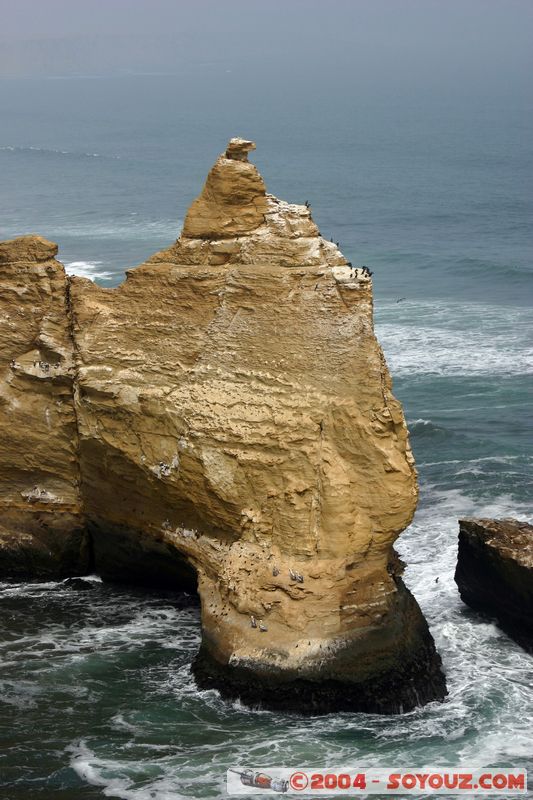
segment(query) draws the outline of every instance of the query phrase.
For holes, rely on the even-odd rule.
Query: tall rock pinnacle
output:
[[[416,475],[401,406],[392,394],[389,373],[373,331],[371,278],[363,269],[352,267],[334,244],[322,239],[307,206],[290,204],[269,195],[255,166],[247,160],[254,143],[234,138],[209,172],[203,191],[192,204],[177,242],[128,273],[127,280],[116,289],[103,289],[82,278],[66,278],[60,264],[35,236],[0,245],[0,274],[9,292],[3,293],[0,338],[0,427],[7,431],[18,414],[22,433],[1,440],[0,565],[5,573],[71,572],[76,561],[109,577],[190,587],[196,580],[202,604],[202,646],[194,667],[198,682],[248,702],[312,712],[343,708],[383,712],[403,711],[446,694],[440,661],[418,605],[401,580],[392,544],[412,518],[417,500]],[[14,314],[27,322],[15,330],[11,324]],[[25,435],[34,457],[24,456]]]

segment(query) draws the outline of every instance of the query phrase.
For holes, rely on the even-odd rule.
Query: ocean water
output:
[[[254,158],[272,193],[293,202],[309,201],[324,237],[334,237],[353,264],[369,264],[374,271],[376,329],[407,416],[421,483],[420,505],[413,524],[398,540],[398,549],[408,564],[406,579],[428,619],[446,670],[450,697],[402,716],[339,714],[311,718],[252,710],[222,701],[215,691],[198,692],[188,669],[201,637],[196,599],[179,593],[151,594],[101,583],[96,575],[81,581],[0,585],[0,799],[40,797],[44,800],[111,797],[135,800],[223,797],[226,767],[240,763],[263,769],[270,765],[456,766],[533,767],[533,661],[492,623],[462,605],[453,580],[459,516],[471,515],[533,517],[532,477],[533,265],[531,242],[533,141],[531,100],[515,92],[433,92],[423,88],[370,92],[356,82],[333,86],[301,80],[293,93],[279,92],[279,82],[253,73],[236,75],[206,68],[200,75],[0,81],[0,176],[0,238],[36,231],[60,244],[59,256],[71,274],[85,275],[107,287],[120,283],[124,271],[177,238],[187,206],[198,193],[209,167],[232,135],[253,138],[259,146]]]

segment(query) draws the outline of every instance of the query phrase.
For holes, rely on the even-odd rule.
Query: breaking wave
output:
[[[472,375],[517,375],[533,373],[533,327],[528,310],[524,309],[453,303],[410,303],[400,305],[384,303],[376,312],[376,332],[385,353],[392,375],[404,376],[425,374],[443,376]]]
[[[449,695],[445,703],[433,703],[402,716],[338,714],[308,718],[249,709],[238,703],[225,703],[215,690],[198,691],[189,668],[200,641],[199,611],[186,598],[149,596],[90,580],[91,596],[64,581],[0,586],[3,600],[10,591],[34,600],[45,610],[44,623],[5,642],[0,653],[5,662],[2,686],[4,709],[12,705],[18,721],[44,704],[76,709],[76,713],[65,712],[63,721],[64,766],[82,784],[98,787],[104,796],[132,800],[172,800],[195,797],[216,798],[224,796],[226,767],[241,763],[262,769],[272,765],[301,766],[311,758],[315,764],[358,763],[367,766],[388,766],[392,754],[397,765],[467,764],[473,766],[515,764],[532,767],[530,745],[533,699],[530,691],[531,659],[489,620],[474,614],[461,603],[454,581],[458,516],[529,517],[533,508],[507,494],[479,500],[464,492],[425,485],[415,521],[398,540],[398,550],[408,565],[405,578],[427,616],[447,673]],[[56,604],[66,614],[52,624],[45,612]]]
[[[116,277],[114,273],[109,271],[100,269],[103,262],[99,261],[72,261],[65,263],[65,270],[68,275],[79,276],[88,278],[92,280],[109,280]]]
[[[0,147],[0,151],[16,153],[55,156],[59,157],[64,156],[76,158],[95,158],[120,159],[120,155],[94,153],[59,149],[33,146],[19,146],[5,145]]]
[[[181,221],[168,219],[148,221],[141,219],[137,213],[131,213],[126,221],[111,223],[107,221],[84,223],[75,220],[67,225],[55,224],[53,220],[48,224],[56,238],[66,237],[78,239],[114,239],[128,241],[150,239],[166,241],[170,245],[179,235],[181,228]]]

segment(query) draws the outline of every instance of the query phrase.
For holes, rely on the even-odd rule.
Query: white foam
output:
[[[191,775],[187,781],[184,773],[190,772],[190,768],[186,770],[172,767],[169,759],[159,758],[156,765],[150,769],[150,773],[158,772],[162,774],[146,782],[145,766],[137,761],[130,761],[99,757],[89,747],[84,740],[68,745],[66,752],[70,754],[70,766],[82,780],[91,785],[101,787],[105,796],[119,798],[123,800],[190,800],[191,795],[183,793],[184,784],[199,782]],[[218,776],[221,793],[224,793],[225,771],[221,768]],[[143,785],[134,786],[136,780]]]
[[[418,462],[418,466],[432,466],[441,465],[460,464],[465,465],[486,462],[492,462],[501,464],[505,464],[517,460],[522,459],[529,460],[528,456],[504,455],[498,456],[489,456],[472,459],[455,459],[441,460],[426,462]]]
[[[64,584],[68,585],[71,580],[77,580],[95,584],[103,583],[102,578],[94,573],[89,575],[72,576],[64,579],[59,583],[62,585]]]
[[[495,334],[489,338],[487,334],[476,332],[467,336],[450,330],[389,324],[382,324],[377,327],[377,334],[386,356],[392,374],[400,376],[425,374],[446,375],[516,375],[533,372],[533,348],[525,343],[516,335]]]
[[[65,263],[65,270],[68,275],[74,275],[88,278],[94,281],[98,279],[103,280],[108,280],[114,277],[114,273],[109,271],[99,269],[103,262],[101,261],[73,261]]]
[[[0,151],[18,152],[22,153],[26,152],[47,154],[54,155],[69,156],[87,158],[101,158],[120,159],[120,155],[110,154],[104,154],[78,151],[74,151],[59,149],[34,146],[16,146],[7,145],[3,146],[0,146]]]
[[[483,619],[469,611],[460,599],[454,579],[457,554],[458,518],[469,516],[502,518],[512,516],[527,520],[533,510],[530,506],[516,502],[508,495],[487,499],[476,499],[457,490],[447,491],[423,486],[422,505],[413,523],[399,539],[397,549],[408,564],[405,575],[406,582],[414,592],[430,625],[447,674],[449,696],[444,704],[414,711],[417,722],[408,724],[407,738],[441,733],[448,741],[469,741],[470,737],[463,737],[461,729],[498,730],[499,751],[493,742],[486,748],[486,738],[475,737],[472,746],[460,751],[464,758],[462,763],[487,764],[513,754],[518,758],[521,754],[511,746],[507,755],[504,748],[509,747],[506,733],[520,732],[521,726],[531,731],[533,704],[527,688],[531,674],[530,657],[492,622]],[[392,727],[379,736],[393,736],[397,726],[393,720]],[[520,707],[523,722],[518,723],[515,716]]]
[[[52,236],[60,240],[62,236],[91,239],[115,239],[127,241],[150,240],[168,242],[167,246],[174,242],[179,235],[182,225],[182,221],[174,219],[151,220],[145,220],[137,212],[131,212],[126,220],[113,222],[105,221],[78,222],[74,221],[68,224],[47,222]]]
[[[533,372],[533,326],[528,311],[523,309],[455,303],[438,303],[430,304],[421,302],[402,305],[384,303],[376,312],[376,333],[385,353],[391,373],[398,376],[429,374],[442,376],[465,375],[518,375]]]
[[[72,627],[69,623],[50,623],[40,629],[10,637],[7,641],[0,642],[0,658],[4,663],[19,664],[23,669],[30,665],[36,681],[35,686],[40,686],[37,674],[61,672],[68,664],[90,662],[96,652],[101,657],[112,657],[118,650],[134,652],[147,641],[157,641],[163,649],[173,649],[179,652],[195,652],[200,644],[199,612],[197,608],[158,607],[150,608],[149,601],[140,596],[137,602],[137,609],[130,598],[131,615],[129,619],[110,624],[105,622],[106,618],[118,617],[120,613],[120,598],[112,594],[106,608],[106,601],[101,599],[97,602],[98,616],[86,618],[84,625]],[[61,582],[44,584],[40,591],[35,591],[35,584],[26,584],[26,592],[12,592],[17,596],[25,596],[33,600],[50,597],[50,593],[58,597],[58,602],[63,602],[67,592],[71,603],[78,593],[73,593]],[[9,592],[5,590],[1,594],[9,597]],[[84,592],[81,599],[85,605]]]
[[[133,733],[139,733],[142,731],[142,727],[138,725],[135,725],[127,720],[124,715],[129,712],[119,712],[112,717],[111,722],[112,726],[118,730],[121,730]]]
[[[7,597],[17,595],[39,597],[46,595],[52,590],[61,585],[64,581],[49,581],[45,582],[18,583],[6,582],[0,583],[0,596]]]
[[[44,626],[4,645],[0,657],[5,657],[14,680],[3,688],[9,700],[25,708],[47,703],[51,686],[70,678],[69,662],[91,669],[91,659],[109,660],[112,668],[117,653],[134,653],[150,645],[175,648],[177,658],[143,667],[128,676],[142,691],[117,696],[115,705],[108,700],[99,708],[106,731],[72,744],[68,749],[71,766],[83,781],[99,788],[103,796],[134,800],[169,800],[181,797],[224,797],[224,776],[227,765],[243,763],[259,769],[275,763],[285,765],[357,763],[378,767],[390,764],[391,752],[398,767],[420,767],[437,762],[444,765],[528,765],[533,718],[533,701],[530,690],[532,660],[493,623],[471,612],[461,602],[453,579],[457,548],[458,518],[468,515],[528,518],[533,508],[504,495],[478,499],[459,490],[445,491],[436,486],[422,485],[421,505],[413,523],[397,542],[399,552],[407,562],[406,579],[428,619],[445,667],[450,695],[444,703],[431,703],[400,717],[343,713],[309,718],[248,709],[238,702],[226,703],[215,690],[198,691],[189,664],[200,642],[199,609],[179,609],[141,595],[95,592],[91,613],[79,627],[67,623]],[[98,702],[98,683],[82,687],[72,683],[60,687],[68,706]],[[57,584],[41,584],[41,590],[65,600],[68,591]],[[47,672],[40,683],[36,671]],[[77,698],[74,689],[86,691]],[[77,593],[69,593],[77,603]]]
[[[94,583],[102,583],[102,579],[99,575],[93,574],[89,574],[91,575],[75,576],[73,577],[79,577],[81,580]]]
[[[409,425],[412,426],[419,425],[428,426],[433,424],[431,420],[423,418],[418,418],[418,419],[411,421],[409,421]]]

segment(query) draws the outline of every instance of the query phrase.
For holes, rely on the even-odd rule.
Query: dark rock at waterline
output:
[[[513,519],[492,520],[488,519],[460,519],[458,560],[455,577],[462,600],[472,608],[496,618],[501,628],[527,651],[533,654],[533,525]]]
[[[202,645],[192,667],[198,688],[216,688],[224,698],[237,699],[248,706],[310,715],[345,711],[387,714],[403,713],[435,700],[442,700],[448,695],[441,662],[426,622],[416,601],[401,580],[397,578],[398,591],[396,604],[387,621],[378,628],[366,631],[364,637],[356,638],[318,659],[310,659],[306,668],[291,672],[281,661],[279,671],[266,664],[262,669],[256,660],[249,665],[244,661],[224,664],[216,657],[216,647],[204,633]]]
[[[176,548],[143,531],[93,518],[88,525],[91,538],[94,571],[105,580],[114,582],[159,589],[168,589],[187,592],[193,595],[197,594],[197,577],[195,571]]]
[[[72,577],[64,580],[61,586],[70,590],[75,591],[90,591],[95,589],[96,585],[93,581],[85,580],[80,577]]]
[[[48,580],[59,579],[74,575],[81,575],[90,571],[92,559],[90,539],[79,514],[60,510],[46,510],[40,509],[29,512],[24,509],[4,509],[0,516],[0,574],[2,579],[23,580],[43,579]]]

